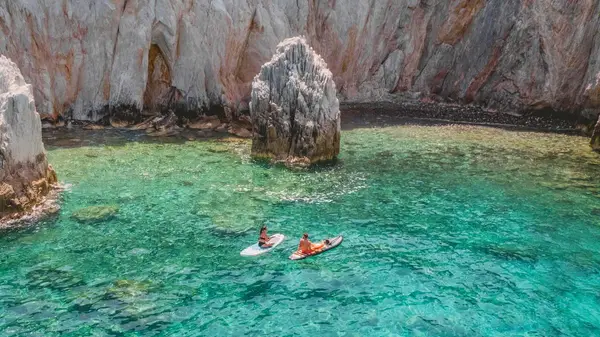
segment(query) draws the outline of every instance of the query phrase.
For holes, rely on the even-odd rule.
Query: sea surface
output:
[[[81,132],[45,136],[50,160],[66,189],[62,197],[60,214],[26,229],[0,232],[0,336],[512,336],[600,336],[600,156],[590,151],[585,138],[556,134],[510,131],[482,127],[405,125],[389,127],[345,130],[342,135],[342,149],[338,162],[306,170],[291,170],[250,160],[250,141],[230,138],[193,140],[148,140],[139,134],[113,131]],[[288,260],[304,231],[315,241],[340,234],[345,240],[338,248],[302,261]],[[239,252],[256,241],[261,224],[266,223],[270,233],[283,233],[288,238],[270,253],[254,258],[241,257]],[[111,206],[103,219],[84,222],[73,217],[89,206]]]

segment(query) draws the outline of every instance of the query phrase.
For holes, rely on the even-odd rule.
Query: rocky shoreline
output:
[[[65,190],[65,186],[55,184],[46,195],[36,202],[36,204],[27,209],[8,214],[0,218],[0,231],[20,228],[29,226],[58,213],[61,210],[60,201],[61,192]]]
[[[445,124],[449,123],[479,125],[515,129],[534,130],[550,132],[558,132],[578,134],[586,134],[590,127],[587,123],[579,121],[574,116],[562,115],[521,114],[493,111],[472,105],[447,104],[441,103],[427,103],[416,101],[405,101],[402,102],[343,103],[340,107],[342,114],[342,129],[349,129],[366,126],[384,126],[409,123],[428,124]]]
[[[342,129],[347,130],[364,127],[381,127],[406,124],[459,124],[478,125],[518,130],[529,130],[545,132],[556,132],[589,136],[592,126],[571,116],[521,114],[491,111],[477,106],[439,103],[428,103],[407,100],[399,102],[340,103]],[[59,131],[72,128],[88,130],[130,130],[143,132],[142,136],[153,138],[173,137],[188,140],[233,136],[241,138],[252,138],[252,126],[249,116],[243,115],[238,120],[230,121],[216,115],[202,116],[192,120],[178,118],[169,114],[164,116],[155,116],[141,123],[93,123],[85,121],[70,121],[53,124],[44,123],[44,133],[60,138]]]

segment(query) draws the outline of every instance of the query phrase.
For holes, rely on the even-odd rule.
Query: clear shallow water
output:
[[[343,132],[341,160],[335,165],[298,173],[249,161],[249,142],[220,140],[173,143],[129,143],[78,136],[85,147],[50,147],[49,156],[62,181],[72,185],[63,196],[61,215],[29,229],[0,234],[0,335],[5,336],[171,336],[273,335],[378,336],[583,336],[600,335],[600,159],[589,151],[584,138],[557,135],[514,132],[483,128],[440,126],[403,126],[380,129],[363,129]],[[314,258],[292,263],[287,259],[305,230],[315,239],[343,233],[345,240],[341,247]],[[238,252],[254,242],[261,222],[268,222],[271,233],[282,232],[289,238],[275,250],[258,258],[241,258]],[[71,218],[72,212],[92,205],[118,205],[116,217],[94,224],[80,224]],[[57,146],[70,142],[49,140]]]

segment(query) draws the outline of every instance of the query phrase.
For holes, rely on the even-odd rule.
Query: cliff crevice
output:
[[[38,111],[44,116],[66,115],[75,119],[98,120],[121,107],[131,107],[136,114],[142,109],[156,109],[173,104],[192,113],[220,104],[233,113],[248,111],[252,79],[270,58],[279,42],[289,37],[303,35],[328,64],[342,101],[370,101],[383,99],[390,94],[408,93],[410,97],[473,103],[494,109],[515,111],[554,110],[583,115],[591,119],[600,111],[597,77],[600,72],[600,0],[462,0],[334,1],[202,0],[99,0],[87,3],[73,0],[52,2],[37,0],[0,1],[0,53],[15,61],[28,82],[32,83]],[[176,99],[163,92],[180,92]]]

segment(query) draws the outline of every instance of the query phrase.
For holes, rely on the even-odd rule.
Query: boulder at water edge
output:
[[[307,43],[303,37],[293,37],[285,40],[278,45],[276,52],[270,61],[264,64],[252,84],[250,111],[253,125],[252,156],[257,157],[270,158],[276,161],[291,163],[307,164],[334,159],[339,154],[340,140],[340,113],[335,84],[325,62]]]
[[[51,186],[56,183],[57,179],[54,171],[47,161],[41,133],[41,125],[40,118],[36,110],[31,86],[26,83],[15,63],[3,56],[0,56],[0,219],[7,215],[21,212],[33,206],[38,202],[51,190]]]

